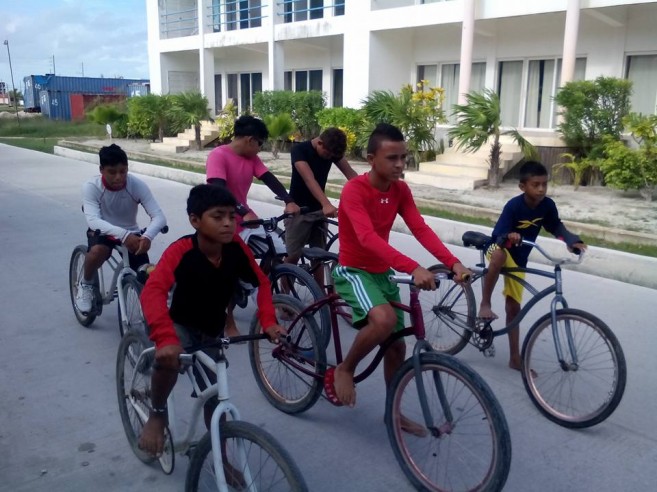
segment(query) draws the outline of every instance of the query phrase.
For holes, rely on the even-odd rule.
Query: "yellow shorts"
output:
[[[518,304],[522,304],[522,296],[524,288],[519,282],[508,276],[504,276],[504,286],[503,295],[510,297],[515,300]],[[505,268],[516,268],[518,267],[508,250],[505,250],[506,254],[506,260],[503,266]],[[486,252],[486,258],[490,260],[492,253],[498,249],[505,249],[493,243]],[[515,272],[512,274],[516,277],[523,279],[525,278],[525,273],[521,272]]]

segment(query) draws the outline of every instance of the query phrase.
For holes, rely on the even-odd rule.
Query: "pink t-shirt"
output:
[[[247,206],[247,196],[254,177],[260,179],[260,177],[269,171],[258,156],[248,157],[241,156],[235,153],[231,146],[228,144],[216,148],[208,155],[206,166],[206,180],[217,178],[225,180],[227,187],[235,197],[237,202]],[[238,229],[242,218],[238,216]]]

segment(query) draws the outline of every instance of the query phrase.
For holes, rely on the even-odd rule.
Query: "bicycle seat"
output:
[[[492,241],[491,237],[485,234],[479,232],[473,231],[468,231],[463,234],[462,239],[463,243],[465,247],[474,247],[479,250],[483,249]]]
[[[309,248],[303,248],[303,255],[308,259],[312,261],[338,261],[338,256],[337,254],[323,249],[319,247],[313,247]]]

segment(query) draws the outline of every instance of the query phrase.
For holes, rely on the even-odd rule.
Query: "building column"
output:
[[[462,105],[466,103],[466,95],[470,89],[471,79],[472,57],[474,39],[475,9],[474,0],[464,0],[464,15],[462,25],[462,33],[459,78],[459,87],[458,104]]]
[[[343,107],[360,108],[362,100],[368,96],[370,88],[370,80],[371,34],[368,21],[370,14],[370,2],[360,0],[349,2],[345,10],[345,27],[343,47]]]
[[[284,85],[285,56],[283,43],[275,40],[275,30],[279,19],[277,13],[277,1],[271,1],[268,7],[268,16],[270,20],[270,33],[268,45],[268,90],[284,90]]]
[[[149,61],[149,75],[151,92],[155,94],[163,94],[163,80],[165,76],[161,62],[161,54],[159,50],[160,43],[159,10],[158,0],[147,0],[146,4],[147,16],[148,55]]]
[[[564,37],[564,43],[562,59],[562,64],[560,86],[564,86],[568,82],[572,81],[574,76],[576,59],[578,32],[580,12],[580,0],[568,0],[566,15],[566,19]]]
[[[213,49],[205,49],[205,34],[207,30],[209,9],[209,0],[202,0],[198,2],[197,16],[199,43],[199,85],[200,93],[204,95],[208,101],[208,107],[210,114],[214,115],[215,111],[215,96],[214,73],[215,69],[214,62],[214,54]]]

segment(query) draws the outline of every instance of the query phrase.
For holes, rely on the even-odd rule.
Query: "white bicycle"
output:
[[[267,338],[265,334],[216,339],[210,344],[189,348],[187,353],[180,355],[181,373],[187,374],[196,395],[190,423],[184,436],[177,426],[174,409],[173,391],[168,400],[169,425],[165,432],[165,446],[163,454],[157,459],[164,473],[173,473],[176,453],[190,457],[185,486],[185,491],[209,490],[225,492],[229,490],[272,491],[308,491],[303,476],[292,458],[273,436],[258,426],[240,420],[239,410],[230,401],[227,373],[227,361],[223,352],[230,344]],[[116,371],[118,400],[121,418],[127,438],[134,453],[142,462],[151,463],[156,459],[138,448],[138,439],[151,408],[151,379],[155,348],[141,333],[129,332],[122,339],[118,353]],[[215,395],[219,402],[213,412],[210,429],[198,442],[194,441],[197,420],[206,402]],[[216,360],[201,351],[207,347],[218,351]],[[202,391],[193,372],[195,368],[207,388]],[[215,372],[217,383],[210,384],[209,372]],[[228,419],[220,421],[224,413]]]

